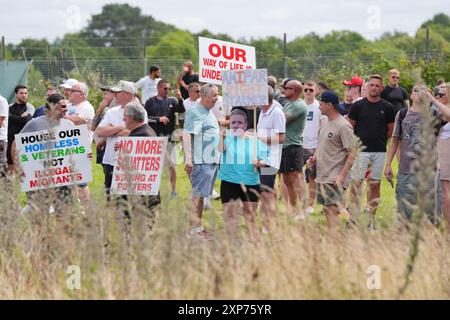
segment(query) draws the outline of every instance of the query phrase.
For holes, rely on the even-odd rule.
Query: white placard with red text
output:
[[[111,189],[111,194],[132,195],[158,195],[162,176],[168,137],[118,137],[119,148],[114,167]]]
[[[255,48],[248,46],[230,42],[200,37],[199,38],[199,78],[200,82],[203,82],[220,85],[222,84],[221,72],[224,70],[256,69],[256,59]]]

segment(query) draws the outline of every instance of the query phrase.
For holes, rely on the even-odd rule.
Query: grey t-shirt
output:
[[[421,150],[423,149],[421,145],[421,137],[422,133],[421,129],[422,119],[420,113],[414,112],[409,109],[401,123],[402,128],[400,137],[400,123],[399,119],[400,111],[396,116],[393,137],[398,138],[401,142],[401,157],[398,174],[407,174],[416,173],[417,169],[414,165],[415,160],[421,156]]]
[[[28,122],[20,132],[21,133],[27,133],[45,130],[53,129],[59,126],[67,126],[72,127],[74,126],[73,122],[63,118],[59,120],[55,120],[51,121],[50,120],[47,115],[43,115],[43,116],[36,118],[35,118]]]

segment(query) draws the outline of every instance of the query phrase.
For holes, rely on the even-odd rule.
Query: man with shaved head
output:
[[[303,132],[305,125],[305,121],[307,113],[307,107],[303,100],[300,99],[303,89],[302,85],[299,81],[294,79],[287,82],[285,86],[285,96],[288,101],[283,109],[286,119],[286,126],[285,141],[283,145],[281,162],[279,171],[282,175],[283,180],[287,187],[288,191],[288,200],[290,208],[294,211],[295,219],[301,219],[306,218],[304,212],[306,208],[305,198],[306,184],[302,169],[303,165]],[[299,197],[301,205],[300,211],[297,207],[297,197]]]

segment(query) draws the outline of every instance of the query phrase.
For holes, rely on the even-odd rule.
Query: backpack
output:
[[[439,121],[437,112],[434,108],[432,111],[432,116],[435,118],[434,131],[435,136],[439,136],[439,132],[442,126],[446,125],[448,123],[445,121]],[[403,120],[406,116],[408,110],[409,109],[405,107],[399,111],[398,125],[400,126],[399,129],[399,135],[401,138],[402,132],[402,122]]]

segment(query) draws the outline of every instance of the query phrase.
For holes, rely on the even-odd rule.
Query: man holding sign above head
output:
[[[195,82],[199,82],[199,75],[194,73],[194,66],[192,62],[193,61],[186,61],[183,65],[183,67],[181,72],[177,80],[177,85],[179,88],[181,92],[182,97],[184,100],[188,98],[189,98],[189,92],[188,94],[189,84]]]
[[[303,172],[303,132],[305,125],[305,121],[307,113],[307,105],[300,99],[303,89],[302,84],[297,80],[290,80],[285,86],[285,96],[288,101],[283,109],[286,119],[286,128],[285,141],[283,146],[280,170],[283,180],[287,187],[288,191],[288,201],[290,206],[294,213],[296,219],[303,219],[307,217],[303,212],[306,208],[306,184]],[[297,196],[300,200],[301,212],[297,208]]]
[[[217,173],[218,153],[217,148],[219,137],[219,126],[216,119],[210,110],[214,107],[219,95],[217,86],[210,84],[204,84],[200,90],[200,101],[186,114],[183,139],[185,154],[185,171],[191,177],[192,189],[192,197],[194,206],[194,210],[191,215],[190,223],[191,229],[190,234],[201,239],[209,239],[210,235],[208,231],[202,226],[202,218],[204,198],[210,196],[213,190],[214,181]]]

